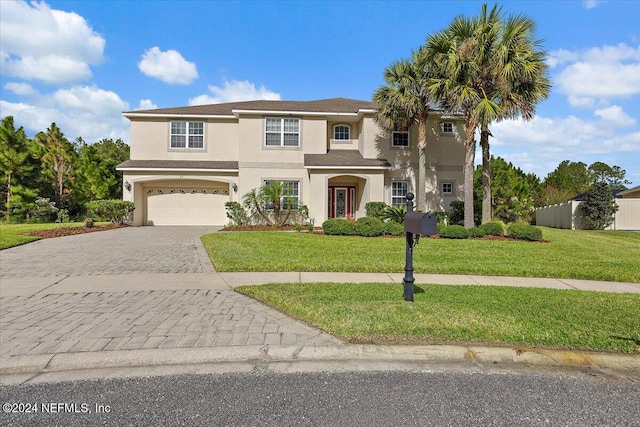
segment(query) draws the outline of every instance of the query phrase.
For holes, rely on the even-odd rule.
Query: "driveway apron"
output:
[[[340,345],[340,341],[228,288],[205,288],[189,285],[180,290],[163,288],[163,280],[175,282],[176,278],[199,278],[200,284],[219,279],[200,240],[201,235],[217,231],[215,227],[129,227],[121,229],[43,240],[0,251],[0,282],[29,283],[48,278],[54,283],[68,281],[83,282],[82,287],[71,292],[55,292],[61,287],[51,286],[29,295],[9,295],[0,297],[0,357],[98,351],[270,345]],[[113,293],[95,285],[113,279],[113,283],[136,274],[142,279],[153,277],[153,284],[145,290],[123,290],[121,285]]]

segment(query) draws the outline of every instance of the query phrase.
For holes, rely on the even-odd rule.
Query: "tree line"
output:
[[[0,165],[2,169],[0,207],[4,220],[8,222],[39,221],[52,220],[51,215],[55,212],[73,218],[80,218],[86,213],[86,204],[91,201],[122,198],[122,174],[116,171],[116,166],[129,158],[129,146],[120,139],[103,139],[93,144],[87,144],[80,136],[71,142],[64,135],[61,129],[54,123],[33,138],[28,137],[22,126],[16,128],[13,116],[7,116],[2,119],[0,127]]]

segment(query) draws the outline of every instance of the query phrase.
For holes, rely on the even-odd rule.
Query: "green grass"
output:
[[[40,239],[40,237],[34,236],[27,236],[23,234],[25,233],[36,231],[52,229],[61,227],[61,224],[57,223],[27,224],[4,224],[0,224],[0,250],[28,243]],[[65,224],[65,226],[74,227],[84,226],[84,222],[73,223]]]
[[[467,286],[449,286],[427,285],[415,286],[414,303],[409,303],[402,300],[402,284],[338,284],[308,283],[304,284],[275,284],[235,288],[240,292],[267,303],[288,314],[349,342],[374,343],[406,342],[411,343],[484,343],[638,353],[640,349],[640,295],[551,289]]]
[[[611,231],[561,230],[541,227],[546,243],[517,241],[435,239],[423,238],[414,250],[414,273],[470,274],[527,277],[549,277],[631,282],[640,283],[640,233]],[[404,272],[405,238],[369,238],[281,232],[222,232],[203,236],[202,240],[215,266],[218,271],[315,271],[358,272]]]

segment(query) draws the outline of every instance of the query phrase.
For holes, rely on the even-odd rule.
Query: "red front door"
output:
[[[355,218],[355,187],[351,186],[331,186],[328,193],[329,211],[329,218]]]

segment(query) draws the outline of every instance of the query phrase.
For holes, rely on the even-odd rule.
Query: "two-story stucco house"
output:
[[[314,101],[254,101],[124,112],[131,123],[130,149],[131,159],[119,165],[118,170],[123,171],[124,199],[135,202],[134,225],[224,225],[228,223],[224,204],[228,201],[242,201],[243,195],[272,181],[282,182],[289,194],[308,206],[317,226],[330,217],[361,217],[365,215],[365,203],[372,201],[383,201],[391,205],[405,204],[405,193],[417,191],[418,161],[417,130],[385,132],[374,123],[375,103],[365,101],[337,98]],[[426,154],[426,210],[449,210],[450,201],[462,198],[464,148],[462,123],[459,117],[446,116],[436,112],[430,115]]]

